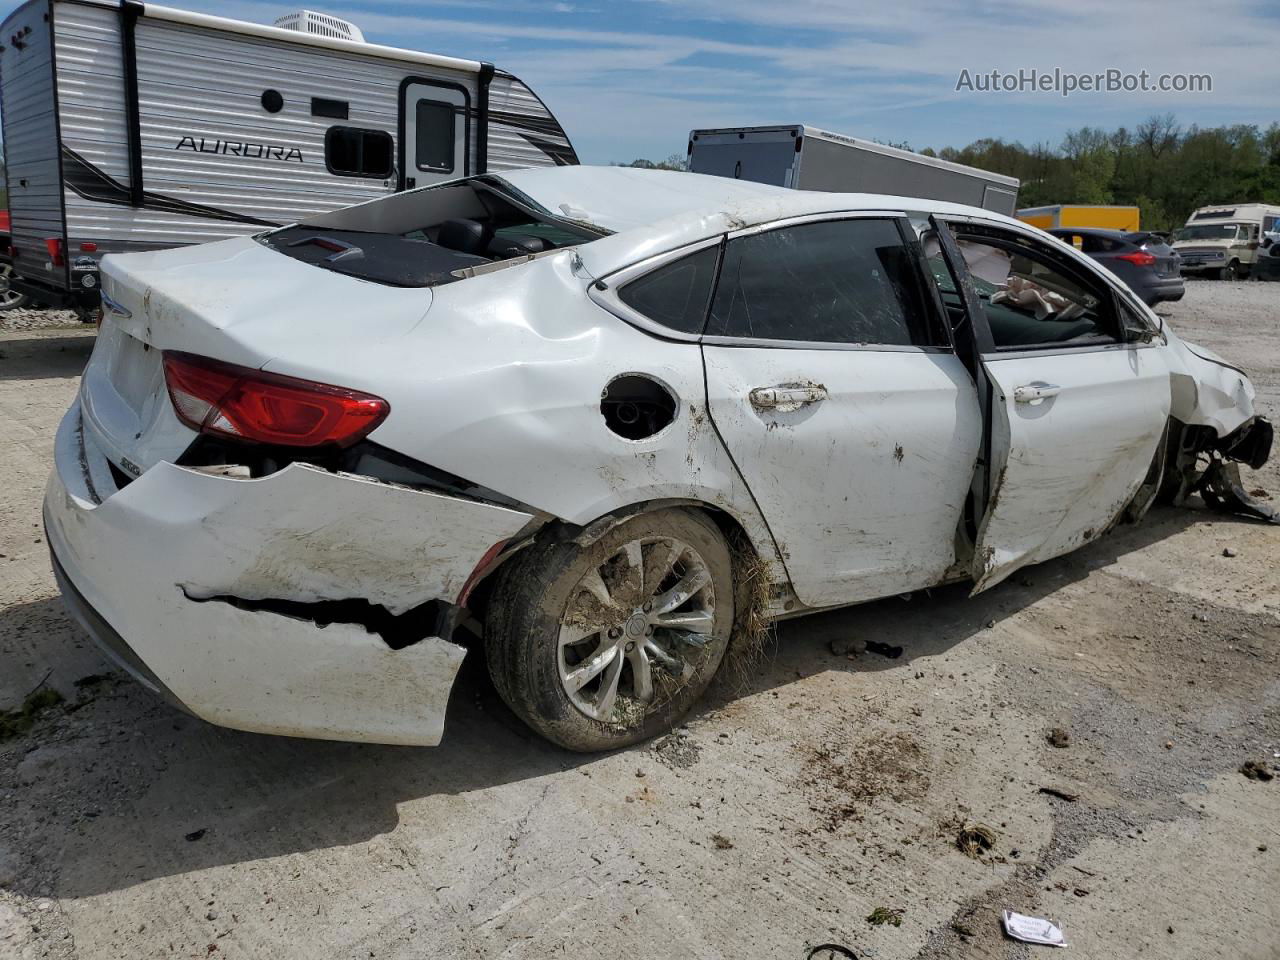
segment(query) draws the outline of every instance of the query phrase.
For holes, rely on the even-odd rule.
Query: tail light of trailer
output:
[[[1135,265],[1143,267],[1152,266],[1156,261],[1156,257],[1151,253],[1144,251],[1135,251],[1130,253],[1117,255],[1117,259],[1126,261]]]
[[[387,400],[354,390],[235,365],[187,353],[166,351],[163,356],[166,384],[175,412],[184,423],[202,433],[259,443],[297,447],[350,446],[375,429],[390,413]]]
[[[44,242],[53,266],[58,267],[65,266],[65,247],[62,238],[46,238]]]

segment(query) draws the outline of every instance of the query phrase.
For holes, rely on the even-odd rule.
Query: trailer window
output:
[[[454,104],[431,100],[419,99],[416,105],[415,127],[416,135],[416,160],[418,169],[452,173],[455,166],[456,111]]]
[[[393,171],[393,138],[384,131],[344,126],[332,126],[325,133],[325,159],[328,170],[335,175],[381,179],[389,178]]]

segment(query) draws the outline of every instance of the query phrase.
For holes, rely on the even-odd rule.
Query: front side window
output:
[[[453,172],[455,165],[456,112],[454,104],[423,99],[418,101],[415,110],[415,155],[418,169],[442,172]]]
[[[343,176],[383,179],[390,177],[393,171],[393,138],[384,131],[353,127],[335,126],[328,129],[325,136],[325,158],[327,167],[332,173]]]
[[[952,230],[986,316],[996,348],[1030,348],[1064,344],[1083,346],[1116,341],[1105,291],[1094,287],[1056,264],[1054,256],[1031,241],[1013,237],[997,240]]]
[[[709,336],[826,343],[878,345],[930,345],[931,314],[922,295],[915,247],[906,245],[895,221],[886,219],[853,219],[803,224],[737,238],[728,243],[706,331]]]
[[[690,334],[701,334],[714,281],[718,247],[713,246],[664,265],[637,279],[627,283],[618,290],[618,297],[623,303],[652,320],[674,330]]]

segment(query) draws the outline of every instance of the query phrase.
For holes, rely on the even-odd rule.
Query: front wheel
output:
[[[1242,275],[1241,267],[1238,261],[1233,260],[1226,266],[1220,269],[1219,274],[1219,279],[1226,281],[1235,281],[1241,279]]]
[[[29,301],[28,296],[12,288],[11,282],[14,277],[14,268],[11,260],[7,258],[0,258],[0,311],[8,311],[26,306]]]
[[[724,658],[735,617],[731,554],[718,528],[703,514],[687,509],[668,509],[630,516],[589,546],[551,541],[535,544],[501,570],[489,603],[485,643],[489,669],[498,692],[519,717],[542,736],[568,749],[586,752],[626,746],[668,731],[687,713],[709,685]]]

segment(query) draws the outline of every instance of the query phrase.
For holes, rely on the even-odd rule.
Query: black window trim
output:
[[[335,124],[326,128],[324,139],[324,157],[326,168],[330,174],[342,177],[367,180],[389,180],[395,175],[395,143],[392,134],[380,128],[355,126],[350,124]],[[334,168],[330,160],[329,141],[330,135],[336,130],[355,131],[364,135],[373,134],[379,134],[387,138],[392,143],[388,154],[390,162],[390,167],[385,173],[377,174],[343,171]],[[363,146],[360,154],[363,158]]]

